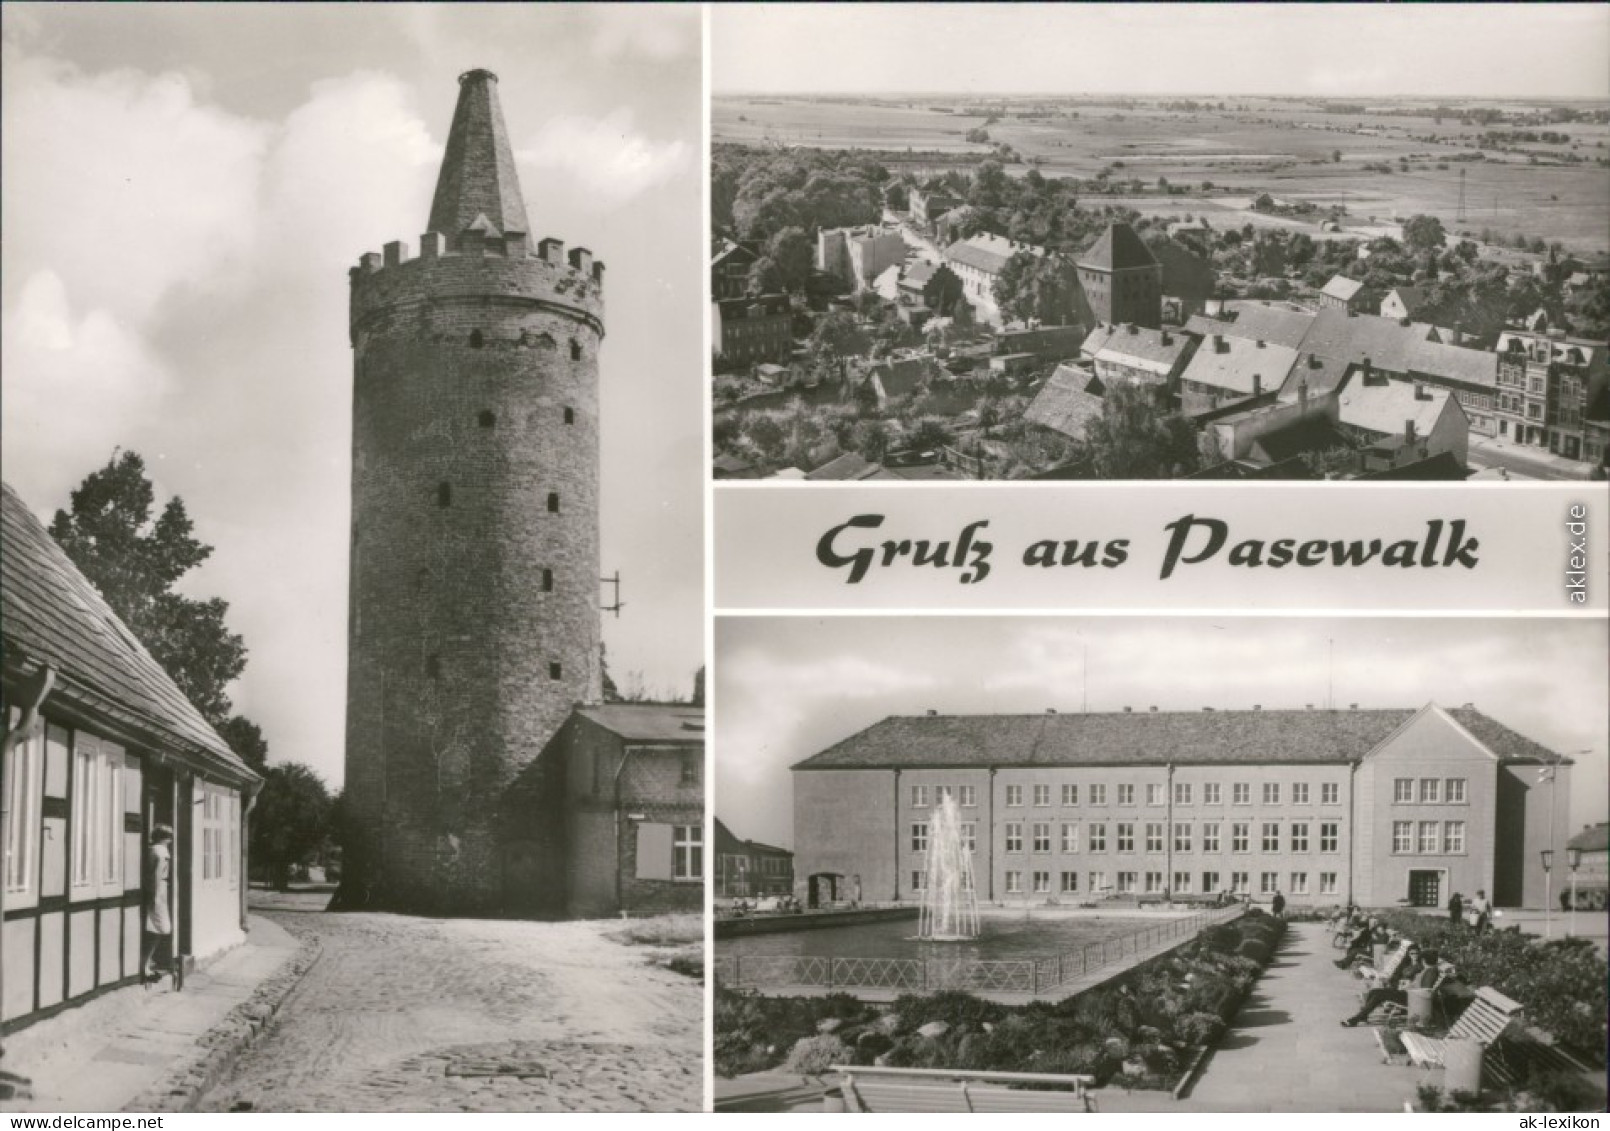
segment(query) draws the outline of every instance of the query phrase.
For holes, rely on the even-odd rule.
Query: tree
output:
[[[91,473],[71,495],[71,511],[57,510],[49,529],[52,536],[207,720],[215,726],[223,726],[231,711],[226,686],[243,672],[247,652],[241,637],[228,631],[224,621],[228,606],[222,599],[196,600],[172,592],[178,580],[209,557],[213,549],[192,537],[192,523],[180,498],[170,499],[153,522],[154,491],[141,457],[135,452],[114,453],[104,468]]]
[[[1439,218],[1428,215],[1420,214],[1411,217],[1402,224],[1404,243],[1412,249],[1419,251],[1431,251],[1442,247],[1446,242],[1446,232]]]
[[[261,773],[265,770],[268,751],[268,745],[258,725],[243,716],[235,715],[216,728],[233,751],[255,771]]]
[[[327,787],[316,771],[301,763],[286,763],[269,768],[251,816],[249,841],[251,857],[267,867],[272,886],[277,890],[287,889],[294,868],[311,862],[329,849],[333,831],[333,802]]]
[[[1084,448],[1094,477],[1109,479],[1147,479],[1176,478],[1198,470],[1201,458],[1196,433],[1190,422],[1176,413],[1165,413],[1158,408],[1150,390],[1140,386],[1120,384],[1105,393],[1102,415],[1087,426]]]
[[[1072,322],[1075,314],[1076,290],[1073,276],[1066,263],[1056,255],[1038,256],[1025,250],[1013,254],[1003,266],[994,283],[994,299],[1003,316],[1009,320],[1028,322],[1032,320],[1059,325]]]
[[[853,316],[843,312],[832,312],[819,319],[808,342],[807,348],[815,366],[829,368],[842,376],[842,366],[846,359],[864,354],[870,348],[870,341]]]

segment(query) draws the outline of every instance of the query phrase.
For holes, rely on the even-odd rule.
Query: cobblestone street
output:
[[[695,1111],[702,1105],[702,989],[697,981],[647,964],[647,950],[612,941],[613,923],[444,920],[369,913],[325,914],[318,910],[328,896],[283,896],[260,910],[297,936],[317,936],[323,954],[285,1002],[273,1029],[246,1053],[232,1075],[207,1095],[202,1110],[315,1111]]]

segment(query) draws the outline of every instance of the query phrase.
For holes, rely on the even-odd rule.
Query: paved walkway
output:
[[[1440,1083],[1442,1073],[1384,1064],[1371,1027],[1341,1028],[1339,1021],[1357,1010],[1361,981],[1333,966],[1336,955],[1324,923],[1294,923],[1278,955],[1255,986],[1232,1027],[1186,1099],[1175,1110],[1233,1110],[1255,1112],[1400,1112],[1421,1083]],[[1127,1110],[1114,1103],[1102,1103],[1103,1110]]]
[[[297,952],[299,943],[281,927],[263,918],[251,916],[248,940],[187,977],[183,993],[173,992],[171,978],[149,989],[137,986],[116,991],[6,1037],[5,1069],[29,1080],[32,1098],[6,1101],[0,1111],[112,1113],[124,1110],[141,1094],[158,1085],[198,1053],[198,1044]]]

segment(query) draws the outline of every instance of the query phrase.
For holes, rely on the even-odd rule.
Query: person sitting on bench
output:
[[[1372,946],[1378,941],[1384,941],[1384,933],[1378,919],[1371,917],[1349,942],[1343,957],[1334,963],[1339,968],[1344,969],[1361,957],[1370,955]]]
[[[1426,952],[1422,960],[1418,947],[1411,946],[1397,972],[1387,985],[1371,989],[1365,995],[1357,1013],[1341,1022],[1344,1027],[1353,1027],[1365,1022],[1371,1013],[1384,1003],[1393,1002],[1399,1005],[1407,1005],[1408,991],[1411,987],[1434,989],[1440,979],[1439,956],[1434,952]]]

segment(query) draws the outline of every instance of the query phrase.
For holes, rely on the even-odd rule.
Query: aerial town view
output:
[[[1603,1111],[1606,1004],[1605,621],[1051,618],[736,618],[717,621],[715,1059],[717,1111]]]
[[[939,31],[912,12],[838,13],[817,31],[853,48],[863,68],[823,68],[821,81],[784,57],[794,21],[720,9],[712,14],[711,255],[714,477],[755,480],[1363,479],[1374,480],[1603,479],[1610,439],[1610,95],[1602,75],[1574,87],[1534,70],[1501,84],[1444,83],[1408,68],[1390,94],[1342,79],[1279,87],[1255,38],[1222,14],[1206,29],[1220,50],[1196,54],[1193,89],[1163,66],[1136,67],[1099,90],[1076,37],[1062,86],[1001,91],[974,46],[1029,22],[1025,16]],[[1068,34],[1167,56],[1176,36],[1108,14],[1101,30],[1085,19]],[[1467,49],[1536,28],[1517,5],[1459,32]],[[1323,31],[1287,8],[1266,17],[1277,35],[1303,38],[1286,62],[1303,64]],[[1355,28],[1411,42],[1419,29]],[[1047,37],[1076,16],[1041,17]]]

